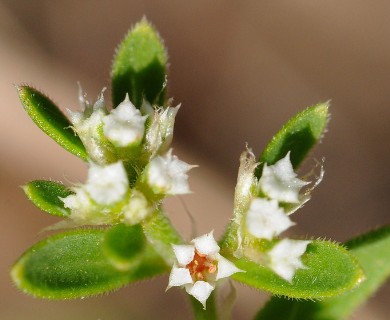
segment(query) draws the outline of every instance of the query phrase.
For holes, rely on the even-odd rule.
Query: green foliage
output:
[[[149,218],[145,220],[141,223],[145,234],[149,242],[153,244],[156,250],[170,266],[175,261],[173,250],[171,246],[173,244],[180,244],[184,242],[165,214],[159,209],[154,212]]]
[[[363,274],[361,269],[353,256],[344,248],[334,243],[327,241],[317,240],[310,244],[302,258],[302,262],[307,268],[298,270],[293,279],[292,283],[287,282],[278,276],[268,268],[258,263],[247,260],[243,258],[239,259],[232,259],[236,266],[246,272],[235,273],[232,278],[255,288],[268,291],[276,295],[286,296],[292,298],[316,299],[333,296],[350,289],[356,286],[363,278]]]
[[[19,96],[24,108],[30,117],[40,129],[53,139],[61,146],[68,151],[84,160],[87,160],[88,156],[84,146],[78,136],[73,132],[72,125],[69,121],[56,105],[46,96],[38,90],[28,86],[18,86],[17,88]]]
[[[149,245],[143,252],[134,268],[124,271],[116,269],[104,255],[102,248],[104,240],[105,230],[92,230],[73,231],[52,236],[36,244],[23,254],[12,269],[12,277],[15,284],[24,292],[40,298],[53,299],[63,299],[84,297],[99,294],[122,287],[127,284],[166,272],[168,268],[157,253]]]
[[[163,106],[165,99],[165,85],[167,69],[167,54],[162,41],[157,32],[149,22],[144,18],[132,29],[121,43],[118,48],[113,62],[111,75],[112,81],[112,96],[113,106],[115,107],[124,100],[127,92],[131,101],[137,108],[141,107],[144,98],[152,104],[156,103]]]
[[[70,210],[64,207],[64,203],[62,202],[60,198],[65,198],[74,193],[68,188],[60,183],[52,181],[39,180],[35,180],[28,183],[22,187],[27,197],[40,209],[52,215],[61,217],[65,217],[70,214]]]
[[[273,297],[259,313],[256,317],[257,320],[275,319],[276,320],[288,319],[295,320],[305,319],[312,320],[336,320],[345,319],[361,304],[379,288],[390,275],[390,226],[387,226],[359,237],[346,243],[346,245],[354,256],[357,258],[364,271],[366,279],[359,287],[354,290],[332,298],[317,302],[309,301],[296,301]]]
[[[183,240],[161,208],[161,201],[167,194],[163,193],[156,195],[145,177],[145,170],[156,155],[162,155],[169,147],[176,109],[159,115],[158,122],[146,121],[146,130],[150,126],[153,130],[140,133],[139,143],[135,149],[115,148],[104,134],[102,119],[108,114],[102,99],[89,112],[97,116],[78,131],[82,140],[75,134],[69,121],[56,105],[46,96],[37,90],[28,86],[18,86],[18,92],[22,103],[29,116],[42,130],[64,148],[84,160],[89,159],[85,146],[90,151],[91,161],[101,166],[122,159],[130,184],[122,182],[118,189],[127,188],[121,199],[97,204],[89,198],[88,190],[80,196],[72,214],[64,205],[61,199],[73,194],[72,190],[58,182],[39,180],[29,182],[23,188],[26,195],[38,208],[52,215],[66,218],[78,212],[77,205],[86,206],[85,224],[94,224],[88,215],[105,217],[112,212],[119,214],[115,220],[100,220],[95,224],[106,223],[99,229],[80,229],[51,236],[35,244],[21,256],[12,269],[12,278],[17,287],[26,293],[40,298],[55,299],[77,298],[104,293],[134,282],[168,272],[177,260],[171,244],[182,244]],[[268,291],[276,295],[258,315],[256,319],[292,319],[337,320],[347,316],[382,284],[390,274],[390,227],[386,227],[349,242],[346,245],[358,259],[368,280],[354,291],[346,292],[361,283],[364,278],[363,272],[355,257],[344,247],[330,241],[316,240],[309,244],[302,258],[303,267],[298,267],[291,283],[280,277],[268,267],[268,251],[277,240],[252,239],[247,237],[244,218],[252,197],[257,196],[254,192],[257,180],[252,177],[256,162],[252,155],[250,161],[244,164],[236,191],[235,218],[220,242],[221,253],[243,271],[233,274],[232,278],[254,288]],[[163,107],[166,101],[167,52],[157,32],[146,19],[142,19],[128,34],[118,48],[111,68],[113,108],[125,99],[126,93],[137,108],[141,108],[144,101]],[[328,113],[329,103],[325,102],[308,108],[290,119],[272,139],[259,158],[260,165],[256,168],[255,177],[260,178],[264,164],[273,165],[291,151],[290,157],[293,167],[297,168],[311,149],[323,136],[329,117]],[[207,300],[207,310],[203,310],[202,299],[190,297],[196,319],[218,319],[215,290]],[[155,151],[151,151],[146,142],[142,144],[141,140],[156,139],[168,139],[163,141],[164,149],[158,144]],[[318,302],[284,300],[280,296],[302,299],[313,299],[332,298]],[[209,264],[207,272],[223,271],[222,265]],[[115,181],[103,185],[101,192],[106,195],[106,187],[115,191]],[[219,315],[225,317],[232,310],[226,303]],[[123,126],[131,125],[129,119],[121,119]],[[190,276],[208,280],[202,273]],[[230,298],[226,300],[230,306],[235,294],[233,290]],[[196,260],[189,263],[196,265],[203,263]],[[100,184],[103,177],[99,174],[97,179]],[[279,201],[278,206],[283,209],[283,204]],[[244,257],[237,257],[241,252]]]
[[[299,113],[289,120],[282,128],[272,139],[266,147],[258,160],[262,163],[256,170],[256,175],[259,179],[261,175],[264,162],[271,165],[281,159],[291,150],[290,159],[294,168],[297,168],[304,159],[312,147],[321,139],[327,124],[329,116],[328,113],[329,103],[327,102],[312,106]]]
[[[139,224],[131,226],[128,226],[124,224],[119,224],[112,227],[106,232],[104,240],[104,251],[107,257],[116,268],[122,270],[127,270],[140,261],[139,256],[143,251],[147,243],[142,228]]]

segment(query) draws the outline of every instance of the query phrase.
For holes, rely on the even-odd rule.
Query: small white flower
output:
[[[152,213],[154,209],[148,202],[144,195],[140,192],[135,189],[132,193],[128,203],[123,209],[124,221],[127,224],[131,225],[139,223]]]
[[[103,165],[116,160],[116,157],[112,150],[112,146],[107,145],[107,140],[102,133],[103,120],[107,113],[107,108],[106,110],[103,93],[105,89],[103,89],[97,101],[92,105],[85,99],[85,95],[80,86],[79,91],[79,101],[83,110],[82,112],[78,112],[67,110],[69,116],[74,128],[84,145],[91,160],[98,164]]]
[[[125,200],[129,185],[127,175],[121,161],[107,166],[99,166],[91,162],[88,173],[87,184],[75,186],[72,190],[76,193],[64,198],[60,198],[63,202],[65,207],[70,209],[71,213],[69,217],[76,225],[81,225],[85,224],[94,225],[109,224],[118,219],[121,212],[114,206],[120,201]]]
[[[275,200],[268,200],[260,198],[256,198],[252,200],[249,209],[246,216],[246,227],[249,232],[255,237],[270,240],[284,231],[290,227],[294,225],[294,224],[284,212],[283,209],[278,206],[278,202]]]
[[[301,260],[301,256],[305,253],[307,246],[311,241],[292,240],[288,239],[283,239],[271,249],[268,253],[270,260],[270,268],[277,274],[284,279],[291,283],[294,275],[297,269],[302,269],[306,268]]]
[[[172,154],[172,149],[163,156],[157,156],[151,160],[146,171],[147,177],[147,182],[154,192],[158,194],[167,194],[171,195],[176,194],[186,194],[191,192],[189,188],[187,171],[194,167],[178,159],[178,157]]]
[[[286,156],[271,166],[264,165],[262,175],[259,181],[259,186],[262,192],[267,196],[280,202],[295,203],[300,203],[299,192],[302,187],[310,183],[303,181],[295,177],[297,176],[293,169],[290,159],[290,152],[288,152]]]
[[[206,301],[215,287],[217,280],[228,277],[237,272],[243,272],[234,265],[234,264],[219,254],[220,249],[213,236],[213,230],[209,233],[191,240],[192,245],[172,245],[177,261],[172,268],[169,279],[168,289],[174,286],[184,286],[186,291],[200,302],[206,309]]]
[[[87,182],[85,185],[86,190],[95,202],[101,205],[110,205],[122,200],[125,194],[127,193],[129,185],[127,175],[122,162],[119,162],[105,166],[101,166],[91,163],[88,174]]]
[[[144,124],[147,116],[142,116],[141,112],[130,102],[128,95],[127,94],[125,100],[121,103],[106,116],[102,119],[104,124],[103,129],[104,134],[116,147],[126,147],[140,144],[143,138],[145,129]]]
[[[151,124],[147,132],[146,137],[146,148],[150,153],[152,157],[158,153],[162,153],[166,151],[169,147],[171,143],[173,137],[173,133],[175,120],[176,115],[180,107],[180,104],[176,107],[166,107],[168,108],[153,111]]]

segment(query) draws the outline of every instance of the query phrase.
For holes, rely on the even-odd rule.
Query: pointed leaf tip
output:
[[[22,85],[23,86],[16,86],[23,106],[27,113],[37,126],[61,146],[68,151],[84,160],[88,158],[86,150],[79,137],[74,132],[70,122],[56,105],[45,95],[36,89],[31,87]]]
[[[320,141],[326,129],[329,118],[328,109],[329,111],[330,100],[307,108],[290,119],[272,139],[265,148],[259,159],[261,163],[256,170],[256,176],[260,178],[264,162],[271,165],[284,157],[291,150],[290,158],[294,168],[298,167],[304,159],[310,150],[314,147],[316,143]]]
[[[59,198],[65,198],[74,193],[68,188],[60,183],[52,181],[38,180],[28,182],[28,183],[22,187],[25,193],[29,200],[40,209],[52,215],[61,217],[65,217],[70,214],[70,210],[64,206],[63,201]]]
[[[165,84],[167,73],[167,65],[168,57],[163,42],[155,28],[144,18],[134,26],[120,44],[115,55],[112,67],[111,75],[112,81],[112,98],[114,107],[118,106],[125,98],[127,92],[133,104],[138,108],[140,108],[145,98],[151,104],[156,103],[163,106],[165,99]]]

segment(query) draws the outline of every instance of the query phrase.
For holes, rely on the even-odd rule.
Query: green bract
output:
[[[35,180],[28,183],[22,187],[26,195],[37,207],[46,212],[52,215],[61,217],[65,217],[70,214],[70,210],[64,207],[64,204],[60,198],[64,198],[74,193],[68,188],[60,183],[52,181],[39,180]]]
[[[167,54],[164,46],[157,32],[147,20],[143,19],[129,32],[118,48],[113,62],[111,75],[112,81],[112,99],[114,108],[123,101],[128,92],[130,99],[137,108],[141,107],[144,99],[153,104],[163,105],[165,100],[165,86],[167,67]]]
[[[72,125],[70,122],[55,104],[46,96],[38,90],[28,86],[17,86],[19,96],[24,108],[30,117],[40,129],[53,139],[61,146],[68,151],[84,160],[87,160],[88,156],[86,151],[79,137],[73,132]]]

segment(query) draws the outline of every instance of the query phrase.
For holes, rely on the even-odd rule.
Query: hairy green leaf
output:
[[[84,297],[104,293],[116,289],[133,282],[155,276],[169,271],[169,268],[152,247],[148,245],[139,257],[140,261],[129,270],[121,271],[111,264],[103,252],[103,246],[105,230],[89,229],[87,230],[80,230],[63,233],[52,236],[36,244],[23,254],[13,267],[11,273],[12,278],[17,287],[26,293],[37,297],[49,299],[63,299]]]
[[[326,128],[328,120],[328,114],[329,102],[325,102],[310,107],[299,113],[289,120],[282,128],[272,139],[266,147],[258,161],[262,163],[258,167],[255,174],[259,178],[261,175],[264,162],[271,165],[284,157],[291,150],[290,159],[294,168],[298,167],[310,150],[321,138]]]
[[[52,181],[38,180],[29,182],[22,187],[27,197],[40,209],[52,215],[56,216],[65,217],[70,214],[70,210],[64,207],[64,204],[60,198],[64,198],[74,193],[69,189],[69,188],[60,183]]]
[[[360,305],[380,287],[390,276],[390,226],[386,226],[345,243],[351,252],[358,260],[364,271],[366,279],[361,285],[354,290],[332,298],[317,302],[289,300],[275,297],[273,297],[259,313],[256,317],[257,320],[274,319],[287,319],[296,320],[300,319],[317,320],[335,320],[346,319]]]
[[[123,224],[118,224],[109,229],[105,234],[104,243],[104,251],[107,257],[115,267],[121,270],[127,270],[132,267],[134,267],[134,264],[138,263],[140,259],[137,259],[142,252],[143,252],[146,245],[146,240],[142,228],[139,224],[131,226]]]
[[[143,228],[145,234],[149,242],[153,244],[157,252],[164,258],[168,265],[172,265],[175,260],[175,256],[171,244],[179,244],[184,242],[178,233],[174,228],[167,217],[162,211],[161,209],[157,209],[148,219],[144,220],[141,224]]]
[[[125,99],[126,93],[128,93],[131,101],[137,108],[141,107],[144,98],[151,103],[163,104],[165,97],[165,86],[167,67],[167,54],[165,48],[161,39],[157,32],[148,21],[144,18],[132,28],[128,34],[118,47],[113,63],[111,75],[112,79],[112,100],[114,108]]]
[[[268,291],[274,294],[292,298],[315,299],[330,297],[339,294],[356,286],[363,278],[363,272],[352,255],[344,248],[334,243],[327,241],[316,240],[309,244],[305,253],[302,257],[302,261],[307,268],[305,269],[298,269],[293,279],[292,283],[287,282],[274,273],[271,269],[260,264],[246,259],[232,259],[236,266],[247,272],[240,272],[233,275],[232,278],[258,289]]]
[[[74,132],[69,121],[56,105],[46,96],[38,90],[28,86],[18,86],[17,88],[22,105],[30,117],[40,129],[53,139],[61,146],[68,151],[84,160],[87,160],[88,156],[84,146],[78,136]]]

